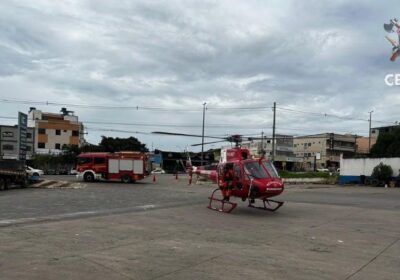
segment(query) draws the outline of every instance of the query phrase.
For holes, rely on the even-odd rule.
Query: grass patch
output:
[[[283,171],[279,171],[279,174],[281,178],[330,178],[331,176],[329,172],[295,172]]]

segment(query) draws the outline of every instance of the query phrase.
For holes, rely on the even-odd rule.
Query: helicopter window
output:
[[[263,161],[263,164],[265,168],[270,175],[271,177],[275,178],[279,178],[278,172],[277,172],[275,168],[272,164],[272,163],[267,161]]]
[[[239,165],[235,165],[234,167],[234,171],[235,177],[240,178],[241,176],[241,169]]]
[[[256,179],[260,179],[267,178],[269,177],[266,171],[262,168],[258,162],[250,162],[245,164],[245,170],[247,174],[248,175]]]

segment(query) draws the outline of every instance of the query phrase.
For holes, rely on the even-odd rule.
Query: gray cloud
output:
[[[397,88],[387,87],[382,80],[386,74],[398,71],[398,63],[389,62],[391,48],[384,38],[383,23],[396,16],[393,11],[397,3],[393,0],[382,3],[375,1],[267,1],[120,1],[116,3],[108,1],[26,1],[0,2],[0,76],[1,97],[35,100],[46,100],[70,103],[146,106],[197,109],[193,112],[127,111],[110,111],[85,108],[72,108],[84,120],[105,120],[117,122],[180,123],[192,124],[198,127],[162,127],[106,126],[110,128],[136,131],[169,130],[192,133],[200,133],[202,102],[208,101],[207,123],[227,124],[224,128],[206,127],[207,134],[224,134],[235,133],[252,134],[270,130],[272,110],[256,111],[211,110],[215,107],[271,106],[275,100],[281,107],[367,119],[368,110],[375,109],[374,118],[389,121],[397,120],[400,101]],[[348,121],[278,110],[278,131],[282,133],[305,134],[330,131],[366,134],[368,128],[364,122]],[[197,140],[136,135],[142,140],[157,147],[176,149]],[[28,105],[2,104],[3,114],[14,115],[17,110],[27,110]],[[124,135],[116,133],[89,130],[88,141],[97,142],[101,134]],[[54,111],[60,108],[45,106],[39,109]],[[252,129],[241,128],[247,125]]]

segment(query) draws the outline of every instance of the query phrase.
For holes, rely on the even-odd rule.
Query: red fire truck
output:
[[[125,183],[134,182],[143,179],[147,174],[146,165],[147,159],[147,155],[139,152],[118,152],[114,153],[83,153],[78,156],[77,165],[77,178],[88,182],[96,180],[121,181]]]

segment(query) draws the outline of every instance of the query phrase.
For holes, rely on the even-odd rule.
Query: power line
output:
[[[0,101],[7,103],[34,105],[56,106],[75,107],[80,108],[97,109],[120,110],[150,111],[171,112],[200,112],[204,109],[200,108],[165,107],[157,106],[138,106],[140,105],[132,106],[110,105],[82,104],[76,103],[68,103],[48,101],[26,100],[10,98],[1,98]],[[368,122],[368,119],[364,119],[353,117],[341,116],[336,114],[328,113],[314,112],[295,109],[284,107],[276,107],[277,109],[290,112],[319,116],[335,118],[343,120],[359,121],[363,121]],[[246,106],[240,107],[207,106],[207,111],[236,111],[238,110],[247,111],[245,110],[252,111],[268,110],[274,107],[270,106]],[[390,124],[395,124],[395,122],[386,121],[378,120],[374,120],[375,123]]]
[[[204,110],[201,108],[198,109],[194,108],[168,107],[146,106],[138,106],[140,105],[132,106],[110,105],[82,104],[74,103],[55,102],[51,101],[24,100],[14,99],[10,98],[2,98],[0,101],[7,103],[19,104],[34,105],[57,106],[73,107],[84,108],[100,109],[123,110],[133,110],[140,111],[138,110],[151,111],[179,112],[198,112]],[[271,107],[260,106],[254,107],[224,107],[220,106],[212,107],[212,106],[207,108],[207,110],[215,111],[222,110],[265,110]]]
[[[113,122],[93,120],[83,120],[82,122],[85,124],[93,124],[119,126],[156,127],[163,127],[186,128],[199,128],[203,126],[201,125],[186,123],[152,123],[136,122],[132,123],[122,122]],[[217,129],[226,128],[248,130],[261,130],[269,128],[272,128],[272,126],[261,125],[259,126],[241,125],[223,124],[207,124],[207,128],[212,129]],[[284,127],[282,128],[277,128],[278,130],[283,131],[306,131],[313,132],[319,130],[326,130],[326,128],[313,128],[315,129],[297,128]],[[17,120],[17,117],[5,116],[0,116],[0,119],[4,119]],[[338,131],[346,133],[348,131]]]
[[[312,112],[308,111],[298,110],[289,108],[281,107],[277,107],[277,109],[285,111],[293,112],[298,113],[313,115],[327,117],[331,117],[339,119],[345,120],[362,121],[369,122],[369,119],[364,119],[352,117],[342,116],[329,113]],[[373,121],[377,123],[390,124],[395,124],[395,122],[384,121],[380,120],[375,120]]]
[[[298,110],[286,108],[280,107],[278,107],[276,108],[284,111],[288,111],[298,113],[314,115],[327,117],[331,117],[346,120],[365,121],[369,121],[365,119],[354,118],[350,117],[342,116],[331,114],[325,113],[313,112]]]

